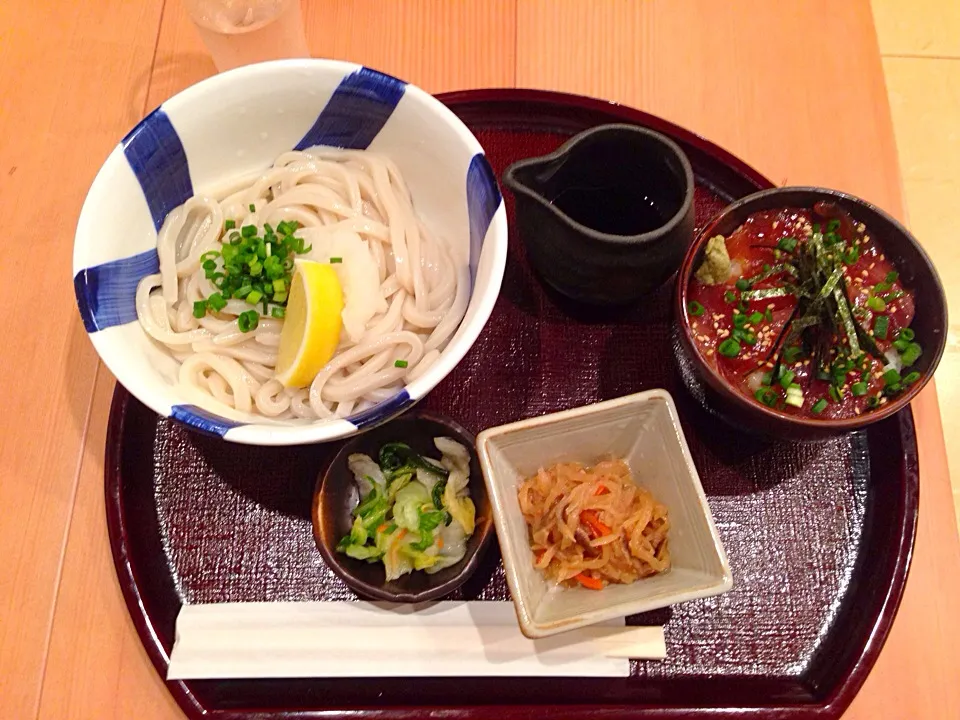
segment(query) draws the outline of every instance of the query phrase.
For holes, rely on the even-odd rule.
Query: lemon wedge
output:
[[[339,343],[342,324],[343,296],[341,285],[331,264],[299,259],[295,263],[279,346],[275,376],[285,387],[298,388],[307,386],[332,357]]]

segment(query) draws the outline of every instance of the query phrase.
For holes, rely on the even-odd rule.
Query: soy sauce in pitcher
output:
[[[646,194],[648,190],[639,183],[622,183],[597,186],[572,186],[564,188],[552,199],[552,204],[572,220],[596,231],[613,235],[636,235],[652,231],[663,226],[671,217],[655,199]]]

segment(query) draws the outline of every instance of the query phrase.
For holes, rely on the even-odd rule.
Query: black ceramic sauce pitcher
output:
[[[692,239],[694,224],[694,181],[691,166],[681,149],[671,140],[658,133],[628,124],[601,125],[576,135],[557,150],[545,156],[517,161],[504,172],[503,182],[516,196],[516,220],[530,261],[548,284],[574,300],[598,304],[627,303],[660,286],[677,270]]]

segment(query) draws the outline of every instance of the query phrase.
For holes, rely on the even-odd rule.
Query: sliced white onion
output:
[[[894,369],[899,373],[903,367],[899,354],[896,349],[891,347],[883,354],[888,361],[888,364],[884,366],[884,371]]]

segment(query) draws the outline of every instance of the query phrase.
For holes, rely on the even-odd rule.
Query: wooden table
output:
[[[178,0],[21,1],[0,2],[0,207],[8,229],[0,248],[0,293],[6,309],[5,385],[0,450],[0,718],[173,718],[182,716],[140,646],[120,594],[108,549],[102,494],[105,429],[114,380],[98,361],[78,319],[70,282],[73,231],[83,198],[98,167],[116,142],[146,111],[215,70]],[[778,182],[819,184],[849,190],[903,217],[896,155],[872,17],[867,0],[748,2],[606,0],[364,1],[305,0],[310,42],[314,55],[348,59],[389,72],[434,92],[492,86],[536,87],[588,94],[636,106],[687,127],[731,150]],[[920,523],[912,571],[901,610],[880,660],[848,713],[849,718],[960,718],[960,558],[936,395],[932,386],[913,403],[920,439],[922,482]]]

